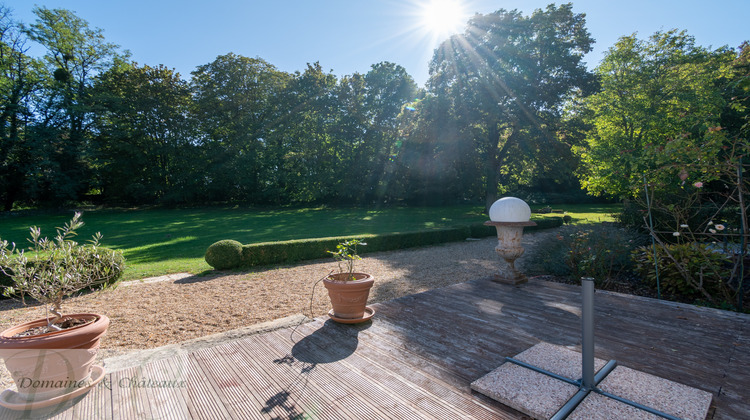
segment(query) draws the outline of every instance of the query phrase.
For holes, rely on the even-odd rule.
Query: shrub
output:
[[[80,248],[80,257],[83,261],[84,265],[88,266],[91,271],[93,280],[96,285],[101,285],[105,287],[113,286],[121,279],[125,264],[125,259],[121,251],[116,251],[108,248],[102,247],[95,248],[88,245],[85,245]]]
[[[354,273],[355,261],[361,260],[357,249],[359,245],[363,246],[367,244],[358,239],[351,239],[338,244],[335,251],[328,251],[337,262],[340,276],[336,280],[343,280],[347,281],[356,279]]]
[[[262,266],[283,263],[291,263],[306,260],[324,258],[330,256],[330,251],[335,250],[340,243],[354,239],[358,239],[368,244],[366,248],[362,248],[360,252],[365,253],[417,247],[449,242],[462,241],[470,237],[477,238],[497,235],[494,226],[486,226],[480,223],[469,225],[424,231],[361,235],[356,236],[320,238],[261,243],[242,245],[240,263],[226,267],[228,268]],[[525,231],[530,231],[562,226],[562,217],[536,220],[538,226],[524,227]],[[227,241],[232,243],[230,254],[235,255],[238,242],[234,241]],[[209,262],[209,249],[206,254],[206,261],[216,269],[221,269]],[[231,256],[230,260],[234,262],[236,257]],[[213,246],[226,241],[218,241]]]
[[[113,286],[121,279],[125,264],[125,259],[121,251],[116,251],[108,248],[102,247],[95,248],[89,245],[83,245],[78,250],[76,256],[82,260],[82,265],[88,266],[91,271],[92,282],[97,285],[101,285],[105,287]],[[0,290],[14,287],[14,282],[12,278],[13,270],[11,267],[2,267],[0,270]],[[44,269],[43,263],[39,263],[29,260],[26,264],[27,268],[37,265],[40,270]],[[71,262],[59,261],[60,264],[69,264]]]
[[[243,247],[240,242],[233,240],[221,240],[211,245],[207,250],[205,256],[205,261],[215,269],[222,270],[236,268],[242,265]]]
[[[538,248],[528,263],[533,270],[559,276],[568,276],[575,280],[581,277],[593,277],[598,284],[609,281],[618,275],[633,268],[633,263],[629,256],[632,250],[645,243],[646,237],[634,231],[611,224],[601,223],[581,226],[567,225],[561,228],[555,236],[548,242],[539,244]]]
[[[656,258],[658,263],[659,283],[661,289],[666,293],[682,296],[691,299],[709,298],[711,300],[722,296],[725,291],[725,280],[731,276],[731,257],[724,253],[716,251],[706,244],[694,243],[670,244],[656,247]],[[657,284],[653,247],[641,247],[633,251],[633,259],[636,263],[636,269],[647,283],[655,289]]]
[[[61,228],[57,228],[57,235],[52,239],[42,238],[40,229],[34,226],[30,230],[32,247],[25,253],[6,241],[0,241],[0,268],[11,281],[11,285],[4,288],[3,292],[6,296],[17,295],[23,296],[28,295],[37,301],[49,307],[55,318],[50,318],[47,324],[51,325],[61,318],[61,305],[64,298],[85,289],[97,286],[104,286],[117,281],[122,272],[124,259],[120,253],[99,246],[100,234],[95,234],[88,245],[81,245],[70,239],[83,224],[80,213],[75,213],[74,217]]]

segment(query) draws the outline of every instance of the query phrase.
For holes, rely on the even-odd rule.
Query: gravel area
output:
[[[100,358],[106,358],[135,350],[159,347],[297,314],[316,317],[326,314],[331,307],[323,283],[315,283],[338,266],[331,259],[325,259],[289,266],[243,272],[226,272],[202,276],[166,276],[162,279],[130,282],[115,289],[71,298],[63,302],[64,313],[89,312],[106,314],[112,323],[101,344]],[[497,238],[484,238],[421,248],[367,254],[356,264],[356,270],[373,274],[375,282],[368,303],[374,303],[491,275],[497,271],[500,261],[494,250]],[[24,306],[17,301],[3,300],[0,304],[0,331],[16,324],[44,317],[43,309],[38,306]],[[540,239],[553,232],[544,231],[525,234],[523,242],[529,253]],[[0,390],[9,386],[10,382],[3,364],[0,368]],[[523,257],[516,264],[523,270]]]

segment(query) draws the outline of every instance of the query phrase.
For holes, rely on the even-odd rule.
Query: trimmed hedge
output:
[[[479,224],[474,224],[434,230],[374,235],[375,234],[295,240],[250,244],[242,246],[242,253],[241,264],[235,268],[244,268],[285,263],[292,263],[305,260],[317,259],[330,257],[329,250],[335,250],[337,245],[341,242],[352,239],[360,239],[368,245],[358,248],[359,254],[424,246],[442,243],[462,241],[470,237],[479,238],[497,235],[495,227]],[[525,232],[562,226],[563,221],[561,217],[535,220],[537,226],[525,227]]]

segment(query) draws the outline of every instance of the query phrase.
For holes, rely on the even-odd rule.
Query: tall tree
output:
[[[296,72],[284,93],[283,107],[275,135],[276,143],[283,154],[280,164],[278,183],[280,193],[293,202],[318,202],[331,200],[339,190],[339,184],[342,180],[341,174],[345,168],[340,165],[340,155],[341,149],[340,139],[333,128],[336,122],[337,106],[335,94],[337,83],[336,76],[323,70],[320,63],[308,64],[304,72]]]
[[[399,130],[399,117],[406,104],[415,100],[417,93],[416,83],[402,66],[388,62],[382,62],[372,66],[371,70],[365,75],[365,84],[366,88],[365,103],[369,124],[366,140],[359,152],[358,163],[366,163],[368,178],[366,184],[371,190],[365,192],[364,198],[382,200],[388,190],[389,176],[386,166],[391,155],[400,147]]]
[[[43,143],[44,149],[52,154],[45,157],[44,165],[47,169],[44,175],[40,174],[37,189],[43,191],[42,195],[49,199],[75,199],[87,189],[90,175],[90,163],[88,159],[88,132],[91,122],[90,91],[94,76],[123,62],[127,56],[119,54],[117,45],[106,42],[101,29],[91,29],[87,22],[68,10],[38,7],[33,10],[38,19],[26,29],[30,39],[37,42],[47,49],[45,57],[48,74],[45,85],[45,108],[38,111],[45,116],[40,119],[36,139]]]
[[[268,144],[278,118],[278,103],[280,95],[291,77],[260,58],[250,58],[230,53],[219,57],[211,63],[200,66],[194,71],[191,83],[195,99],[195,116],[204,135],[202,140],[208,165],[207,170],[209,198],[213,200],[247,200],[262,201],[266,184],[264,180],[275,159],[269,155]]]
[[[203,161],[199,155],[190,114],[192,99],[190,87],[176,72],[161,66],[155,67],[134,65],[124,69],[113,69],[99,76],[96,86],[96,157],[100,187],[106,200],[133,203],[152,203],[158,201],[165,201],[181,203],[196,199],[202,187]]]
[[[431,92],[450,103],[447,108],[463,132],[458,138],[470,139],[481,155],[483,164],[486,206],[492,205],[497,196],[499,184],[507,186],[529,177],[528,173],[536,162],[535,156],[554,152],[553,147],[562,147],[556,140],[554,133],[563,106],[570,97],[590,85],[591,80],[582,60],[584,54],[590,51],[593,40],[585,27],[585,14],[573,14],[571,3],[557,7],[550,5],[544,10],[539,9],[526,18],[517,11],[500,10],[486,15],[476,15],[469,22],[465,34],[452,36],[437,49],[430,65],[430,78],[428,85]]]
[[[27,55],[27,40],[20,25],[13,20],[10,10],[0,4],[0,180],[0,200],[5,211],[10,211],[17,199],[22,198],[26,175],[29,169],[32,151],[28,148],[27,133],[25,129],[32,117],[29,105],[35,90],[40,86],[41,63]]]
[[[704,142],[709,128],[717,126],[724,106],[722,75],[735,56],[731,50],[722,48],[712,51],[696,45],[694,39],[683,31],[672,30],[667,32],[657,32],[646,40],[640,40],[634,35],[622,37],[607,53],[596,71],[601,84],[601,91],[586,100],[588,120],[592,126],[586,137],[585,145],[577,150],[583,160],[580,175],[583,185],[591,194],[629,197],[637,194],[642,187],[644,173],[655,170],[667,162],[673,169],[674,180],[682,168],[677,167],[698,159],[718,156],[718,142]],[[674,146],[678,143],[682,144],[677,151]]]
[[[336,101],[339,106],[337,121],[334,127],[334,136],[340,137],[342,149],[340,155],[341,165],[339,198],[349,202],[368,203],[374,200],[379,201],[385,196],[390,176],[387,165],[394,150],[400,146],[399,131],[399,117],[405,104],[414,100],[417,93],[417,85],[403,67],[389,62],[381,62],[371,66],[371,70],[365,75],[356,74],[342,78],[336,90]],[[347,174],[358,174],[355,178]]]

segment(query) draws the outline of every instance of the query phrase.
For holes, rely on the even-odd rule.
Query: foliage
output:
[[[655,289],[657,285],[657,266],[654,261],[655,253],[658,266],[658,276],[660,288],[667,293],[685,297],[691,299],[705,299],[715,302],[717,297],[731,296],[732,294],[727,288],[727,281],[732,273],[732,264],[729,255],[707,244],[689,242],[680,244],[671,244],[655,247],[643,247],[636,249],[633,253],[633,258],[636,263],[636,269],[645,281]]]
[[[374,234],[359,235],[355,237],[335,237],[271,242],[243,245],[243,265],[247,267],[283,263],[288,263],[325,257],[330,255],[330,249],[337,248],[339,244],[356,239],[361,240],[366,240],[368,245],[362,252],[374,252],[401,249],[465,240],[471,233],[467,226],[409,232]]]
[[[31,226],[30,233],[32,246],[25,252],[6,240],[0,241],[0,269],[13,280],[13,285],[2,292],[6,295],[28,295],[46,306],[57,316],[48,322],[50,326],[61,317],[61,305],[64,298],[92,286],[105,286],[115,281],[121,274],[124,261],[119,253],[99,246],[100,234],[95,234],[88,245],[81,245],[71,239],[83,224],[80,213],[75,213],[72,219],[61,228],[57,228],[57,235],[51,240],[41,236],[41,228]]]
[[[32,158],[32,150],[29,145],[23,129],[31,117],[31,104],[34,93],[40,86],[41,82],[40,78],[41,62],[26,55],[29,47],[21,25],[14,21],[7,7],[0,5],[0,179],[14,181],[0,183],[0,198],[3,210],[10,211],[15,201],[23,195],[23,187],[27,178],[28,167]],[[39,153],[37,149],[33,153]]]
[[[94,168],[89,159],[91,152],[92,84],[96,75],[118,66],[127,59],[127,54],[119,54],[117,45],[106,42],[101,29],[91,28],[87,22],[68,10],[37,7],[33,10],[38,20],[24,28],[30,39],[47,49],[43,60],[46,65],[40,72],[41,84],[33,99],[37,108],[33,110],[27,147],[32,151],[33,160],[27,168],[31,173],[25,187],[30,198],[42,202],[58,202],[68,200],[77,200],[90,189]]]
[[[242,263],[243,253],[243,247],[240,242],[233,240],[222,240],[214,243],[207,249],[204,257],[206,262],[216,270],[225,270],[239,267]]]
[[[94,125],[97,131],[94,156],[99,176],[98,188],[109,201],[140,204],[158,202],[184,202],[194,199],[203,181],[200,175],[205,173],[202,162],[197,159],[196,147],[190,140],[194,135],[194,127],[189,115],[193,99],[188,85],[177,73],[162,66],[156,67],[131,65],[111,69],[98,77],[95,86],[96,99],[92,101],[97,110]]]
[[[642,179],[642,169],[673,165],[662,177],[649,172],[649,182],[662,183],[698,158],[721,163],[722,135],[732,138],[747,132],[748,80],[748,46],[737,57],[728,48],[711,51],[696,46],[689,35],[673,31],[658,34],[646,41],[623,37],[597,71],[604,90],[589,100],[584,99],[597,85],[581,61],[593,42],[585,27],[585,16],[566,4],[534,11],[530,16],[504,10],[472,17],[464,33],[443,42],[430,63],[429,91],[420,90],[403,67],[391,62],[375,63],[367,73],[336,76],[315,61],[302,71],[287,74],[265,60],[228,53],[196,68],[187,81],[164,66],[138,65],[105,38],[103,32],[66,9],[35,8],[36,21],[26,24],[14,22],[8,8],[0,6],[0,178],[14,182],[0,183],[0,200],[5,211],[17,205],[57,206],[88,201],[110,205],[240,203],[256,205],[319,204],[371,205],[378,204],[442,205],[483,199],[490,205],[498,192],[547,197],[547,202],[578,200],[579,181],[572,176],[582,158],[581,180],[595,193],[617,194],[626,178],[629,188]],[[28,56],[35,46],[47,51],[41,58]]]
[[[277,147],[279,139],[272,134],[278,130],[284,130],[282,116],[287,86],[291,82],[292,76],[280,71],[274,66],[259,58],[250,58],[230,53],[218,57],[212,62],[198,67],[192,74],[190,85],[194,97],[192,118],[201,134],[201,158],[205,164],[204,174],[206,181],[204,194],[206,199],[213,201],[247,201],[254,197],[273,196],[279,192],[263,191],[265,184],[270,183],[275,186],[273,168],[281,163]]]
[[[591,80],[582,60],[584,54],[590,51],[593,40],[585,27],[585,15],[572,13],[572,4],[558,6],[550,5],[544,10],[538,9],[528,18],[515,11],[500,10],[486,15],[477,14],[469,22],[465,34],[453,36],[438,48],[430,64],[430,78],[428,85],[440,109],[436,124],[447,118],[455,120],[455,130],[438,130],[456,141],[469,142],[476,151],[475,162],[483,171],[486,208],[496,200],[499,183],[506,187],[528,182],[534,170],[541,170],[550,163],[543,160],[566,155],[570,148],[559,142],[556,135],[564,102],[589,88]]]
[[[568,225],[561,228],[551,240],[538,248],[533,258],[528,262],[534,270],[561,276],[568,276],[572,279],[578,279],[582,277],[593,277],[599,285],[605,284],[620,275],[630,271],[633,267],[630,257],[631,251],[645,243],[645,235],[607,223],[574,226]]]
[[[596,71],[602,90],[584,101],[584,117],[592,127],[586,138],[586,145],[574,148],[583,161],[579,174],[583,185],[591,194],[621,197],[637,197],[642,188],[646,171],[648,182],[672,187],[669,192],[680,186],[670,181],[685,167],[696,162],[720,164],[723,143],[717,135],[720,115],[726,103],[722,96],[729,67],[736,54],[730,49],[722,48],[712,51],[695,45],[694,38],[682,31],[673,30],[665,32],[657,32],[647,40],[640,40],[634,35],[622,37],[607,53]]]
[[[338,264],[339,274],[346,274],[345,281],[356,279],[353,275],[356,261],[361,259],[357,252],[357,248],[361,245],[368,245],[357,238],[351,239],[340,242],[336,247],[336,251],[328,251]]]

